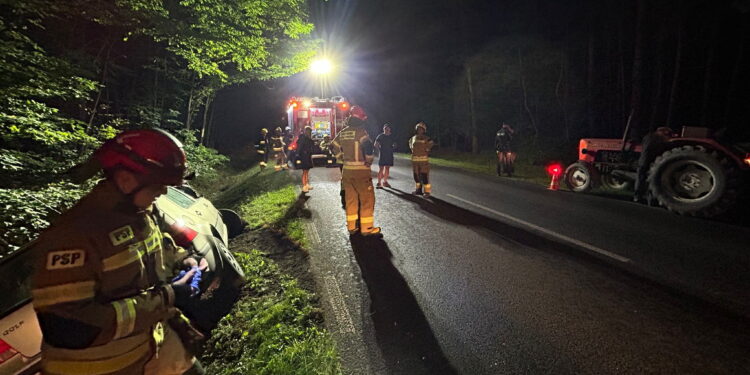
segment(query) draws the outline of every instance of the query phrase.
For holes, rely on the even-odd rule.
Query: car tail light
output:
[[[745,155],[744,162],[745,164],[749,166],[750,166],[750,153],[748,153]]]
[[[178,245],[184,247],[189,247],[194,238],[197,236],[198,232],[193,229],[189,227],[181,220],[177,220],[172,226],[172,233],[173,238]]]
[[[2,363],[7,360],[11,358],[16,354],[19,353],[4,341],[0,339],[0,363]]]

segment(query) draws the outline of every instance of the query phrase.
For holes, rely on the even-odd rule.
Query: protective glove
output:
[[[179,337],[184,346],[187,351],[194,355],[201,355],[206,336],[202,333],[192,325],[188,318],[181,314],[178,315],[168,320],[168,323]]]

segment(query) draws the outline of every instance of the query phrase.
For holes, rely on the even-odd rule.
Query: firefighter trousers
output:
[[[375,195],[372,183],[371,173],[369,169],[365,170],[347,170],[345,167],[343,171],[342,182],[345,194],[345,200],[347,227],[348,231],[353,231],[357,229],[357,221],[360,221],[360,229],[362,233],[367,233],[372,231],[374,227],[374,213]]]
[[[416,188],[416,192],[421,193],[424,188],[424,193],[430,194],[431,190],[431,186],[429,181],[429,177],[430,169],[429,162],[425,161],[418,162],[414,161],[412,163],[413,175],[415,183]]]

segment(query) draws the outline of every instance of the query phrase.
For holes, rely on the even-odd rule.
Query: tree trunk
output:
[[[654,130],[657,126],[657,118],[659,114],[659,108],[661,108],[661,99],[663,88],[663,60],[664,60],[662,51],[664,46],[664,32],[660,29],[657,43],[656,54],[657,54],[656,59],[654,77],[654,85],[655,89],[651,100],[652,106],[650,116],[649,128]]]
[[[632,77],[632,85],[630,105],[631,107],[631,112],[629,120],[631,132],[632,131],[631,135],[637,138],[641,136],[643,132],[642,119],[642,95],[643,75],[642,68],[643,62],[645,27],[645,18],[646,14],[645,10],[646,0],[638,0],[637,3],[634,54]]]
[[[670,95],[668,103],[666,126],[671,127],[673,126],[674,118],[674,112],[676,104],[681,72],[681,65],[684,42],[684,27],[683,22],[685,21],[681,18],[678,26],[674,67],[674,71],[672,79],[672,83],[670,91]]]
[[[589,136],[594,136],[596,131],[595,120],[594,97],[594,87],[595,81],[594,76],[595,72],[594,68],[595,62],[595,39],[593,30],[589,30],[587,61],[587,92],[586,96],[587,116],[587,123],[589,131]]]
[[[744,50],[745,38],[744,36],[747,29],[746,24],[748,23],[743,23],[740,34],[739,33],[740,39],[738,47],[737,56],[735,60],[729,85],[726,96],[723,120],[723,125],[728,127],[730,120],[730,115],[734,101],[734,94],[736,90],[742,66],[742,61],[744,57]]]
[[[106,87],[107,74],[110,56],[113,43],[109,43],[107,47],[107,51],[102,69],[101,86],[99,90],[91,111],[91,114],[87,126],[87,133],[91,134],[93,122],[97,113],[98,108],[101,98],[102,94]]]
[[[194,94],[194,90],[191,86],[188,103],[186,118],[185,125],[186,129],[189,130],[191,129],[192,114],[193,98]]]
[[[708,127],[709,117],[709,108],[711,100],[711,90],[713,66],[715,55],[715,40],[719,29],[718,20],[718,14],[714,14],[712,18],[712,22],[708,50],[708,55],[706,61],[705,68],[702,106],[701,107],[701,117],[700,122],[701,126]]]
[[[467,77],[469,96],[470,112],[471,130],[471,147],[472,153],[477,154],[479,153],[478,140],[476,121],[475,112],[475,108],[473,87],[471,71],[471,67],[467,63],[466,67]]]
[[[524,74],[523,71],[523,63],[522,56],[520,48],[518,50],[520,81],[521,87],[523,95],[523,104],[524,108],[528,115],[530,120],[531,126],[534,132],[534,137],[533,139],[535,145],[538,137],[538,130],[536,122],[533,114],[529,107],[528,102],[528,97]]]
[[[203,111],[203,122],[199,142],[204,145],[207,145],[205,138],[207,134],[208,118],[209,109],[213,98],[213,94],[208,94],[206,98]]]
[[[555,94],[562,113],[563,122],[564,128],[565,140],[569,141],[571,137],[567,109],[567,80],[566,61],[567,57],[566,52],[566,43],[564,43],[561,49],[560,58],[560,67],[558,79],[555,90]],[[561,94],[561,90],[564,92]]]

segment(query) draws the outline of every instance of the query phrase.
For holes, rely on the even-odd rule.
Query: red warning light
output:
[[[349,103],[347,102],[341,102],[340,104],[340,108],[343,110],[347,110],[349,107]]]
[[[549,175],[558,177],[563,174],[563,169],[562,165],[555,163],[556,164],[551,164],[546,167],[546,171]]]

